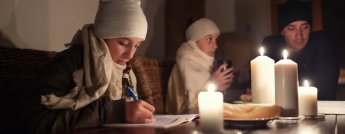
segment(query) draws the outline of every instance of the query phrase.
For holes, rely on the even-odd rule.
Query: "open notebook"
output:
[[[318,113],[331,114],[345,114],[345,101],[318,101]]]
[[[111,126],[128,127],[146,127],[163,128],[167,128],[171,127],[184,123],[189,122],[200,116],[197,114],[185,114],[183,115],[154,115],[154,117],[156,120],[156,121],[152,123],[142,124],[133,124],[129,123],[123,124],[106,124],[102,126]]]

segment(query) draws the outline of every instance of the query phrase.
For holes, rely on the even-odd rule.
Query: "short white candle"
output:
[[[275,102],[275,97],[274,68],[274,60],[266,56],[263,56],[264,50],[261,46],[260,51],[261,56],[258,56],[250,62],[251,68],[251,82],[252,102],[255,103],[265,103],[274,104]]]
[[[298,75],[297,64],[291,60],[286,58],[288,54],[286,50],[283,50],[283,57],[285,58],[279,61],[275,64],[275,104],[282,107],[284,111],[281,116],[284,117],[296,117],[299,115],[298,106]]]
[[[216,88],[214,84],[210,84],[208,87],[208,91],[206,92],[200,92],[198,95],[199,109],[200,121],[201,131],[205,133],[221,133],[223,130],[223,94],[219,92],[213,92],[217,89]]]
[[[313,87],[309,87],[309,82],[306,80],[305,79],[304,86],[300,86],[298,89],[298,93],[299,107],[299,113],[300,115],[317,116],[318,113],[317,108],[317,88]]]

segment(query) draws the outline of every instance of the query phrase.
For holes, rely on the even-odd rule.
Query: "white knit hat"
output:
[[[187,28],[186,33],[186,39],[187,41],[191,40],[196,42],[198,40],[210,34],[214,34],[215,33],[219,34],[220,32],[217,26],[212,20],[205,18],[201,18],[193,23]]]
[[[148,26],[146,18],[140,6],[141,2],[140,0],[100,0],[98,10],[94,22],[94,35],[100,38],[105,39],[123,37],[136,37],[141,38],[145,40],[147,32],[147,28]]]

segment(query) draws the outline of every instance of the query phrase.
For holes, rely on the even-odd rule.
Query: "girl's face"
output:
[[[131,59],[132,59],[134,54],[139,46],[143,41],[143,39],[134,37],[125,37],[121,38],[115,38],[107,39],[103,40],[105,41],[107,45],[113,61],[118,64],[123,65]]]
[[[200,50],[204,52],[206,54],[213,57],[217,48],[217,39],[219,35],[215,33],[216,34],[211,34],[204,37],[198,40],[196,43]]]

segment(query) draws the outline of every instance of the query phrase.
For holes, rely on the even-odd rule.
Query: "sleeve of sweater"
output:
[[[338,57],[337,46],[334,39],[328,34],[323,32],[316,33],[314,45],[318,48],[317,49],[315,54],[314,57],[311,78],[314,84],[318,89],[318,100],[335,100],[338,83],[339,73],[339,62]]]
[[[201,65],[194,61],[190,60],[185,60],[179,64],[178,64],[180,71],[182,80],[186,91],[191,92],[199,93],[200,91],[204,90],[203,87],[203,85],[207,82],[210,77],[210,72],[209,72],[205,69],[202,68]]]
[[[46,133],[66,131],[77,128],[89,127],[93,127],[108,123],[116,123],[120,122],[122,123],[126,122],[125,109],[125,100],[112,100],[108,97],[102,97],[85,106],[77,110],[67,109],[48,109],[40,103],[41,95],[54,94],[58,96],[62,96],[68,94],[75,85],[72,74],[75,71],[83,67],[83,47],[75,45],[70,48],[58,54],[53,60],[53,61],[46,66],[41,77],[38,81],[35,87],[27,101],[27,107],[22,116],[22,130],[26,133]]]
[[[188,106],[189,108],[197,106],[198,104],[197,96],[200,91],[206,90],[206,86],[205,86],[208,81],[210,77],[210,72],[209,72],[205,69],[202,68],[200,64],[194,61],[185,59],[181,64],[178,64],[180,70],[181,76],[180,74],[184,87],[185,91],[189,92],[188,93]]]

